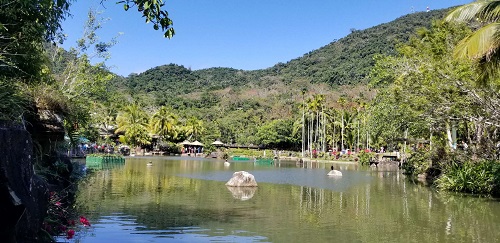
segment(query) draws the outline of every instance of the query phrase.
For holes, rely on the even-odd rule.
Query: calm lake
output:
[[[344,174],[340,179],[326,176],[332,163],[307,163],[283,162],[272,165],[260,165],[249,162],[234,162],[228,167],[224,167],[224,161],[178,157],[152,157],[138,158],[132,157],[126,159],[125,165],[93,172],[80,184],[77,199],[77,209],[90,220],[92,227],[79,231],[73,241],[82,242],[310,242],[500,242],[500,204],[498,200],[439,192],[407,181],[397,168],[365,168],[352,164],[333,164]],[[235,171],[246,170],[254,175],[259,186],[254,189],[227,188],[225,184]],[[147,166],[147,161],[153,161],[153,166]]]

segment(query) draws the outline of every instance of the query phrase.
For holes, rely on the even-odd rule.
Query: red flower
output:
[[[60,203],[59,201],[54,204],[59,207],[61,206],[61,201]]]
[[[82,216],[80,216],[80,222],[85,226],[91,226],[90,222],[84,217]]]
[[[75,233],[76,232],[72,229],[71,229],[67,231],[67,237],[65,238],[69,239],[72,239]]]

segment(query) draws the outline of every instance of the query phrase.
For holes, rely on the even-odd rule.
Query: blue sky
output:
[[[77,0],[70,9],[72,15],[63,24],[63,28],[68,37],[63,47],[67,49],[75,44],[77,39],[81,37],[83,28],[89,8],[93,8],[103,12],[100,17],[109,18],[98,34],[104,42],[121,33],[116,44],[111,50],[111,59],[107,61],[112,71],[120,75],[127,76],[131,73],[140,73],[156,66],[173,63],[195,70],[213,67],[228,67],[246,70],[252,70],[270,67],[279,62],[285,63],[310,51],[317,49],[349,34],[352,28],[360,30],[388,22],[413,11],[425,11],[428,6],[431,10],[471,3],[471,0],[347,0],[340,1],[326,0],[172,0],[165,0],[165,7],[174,23],[176,34],[172,39],[165,39],[161,31],[154,31],[151,24],[146,24],[135,8],[125,12],[122,5],[116,5],[117,0],[107,0],[101,5],[101,0]]]

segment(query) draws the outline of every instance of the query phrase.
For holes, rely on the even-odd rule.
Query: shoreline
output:
[[[309,162],[328,163],[347,164],[357,164],[359,163],[355,161],[351,161],[333,160],[315,159],[308,158],[306,157],[302,158],[298,157],[280,157],[282,158],[278,158],[278,160],[291,161],[299,162],[299,161],[301,158],[303,162]]]

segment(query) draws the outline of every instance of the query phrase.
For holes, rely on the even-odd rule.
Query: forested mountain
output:
[[[272,126],[287,124],[286,129],[295,129],[302,116],[302,103],[314,104],[314,98],[328,109],[354,109],[372,98],[376,93],[367,86],[371,69],[374,65],[374,54],[394,54],[396,43],[404,43],[421,27],[430,27],[432,20],[442,18],[449,10],[437,10],[428,12],[421,12],[404,16],[393,21],[364,30],[354,30],[347,36],[286,63],[279,63],[267,69],[248,71],[218,67],[193,71],[180,65],[170,64],[156,67],[139,74],[132,74],[127,77],[116,77],[110,86],[111,91],[118,90],[124,101],[133,101],[148,111],[153,112],[161,106],[171,107],[184,124],[188,118],[195,118],[204,122],[206,130],[203,140],[209,142],[216,138],[226,142],[233,142],[243,144],[257,143],[263,139],[259,135],[259,129],[271,121],[281,120]],[[297,131],[294,131],[293,139],[297,139]]]
[[[439,11],[421,12],[403,16],[391,22],[383,24],[363,30],[352,30],[351,34],[339,40],[336,40],[325,46],[304,55],[285,64],[277,64],[271,69],[279,75],[287,79],[300,77],[308,79],[312,82],[323,82],[333,85],[355,84],[368,82],[368,76],[374,63],[373,56],[377,54],[393,54],[394,50],[395,44],[407,42],[409,37],[415,34],[416,29],[424,27],[428,28],[434,19],[441,19],[449,10],[437,10]]]
[[[352,30],[352,33],[342,39],[336,40],[325,46],[285,63],[279,63],[270,68],[252,71],[246,71],[229,68],[212,68],[192,71],[182,66],[171,64],[161,66],[150,69],[140,74],[133,74],[121,81],[125,87],[136,93],[144,93],[155,92],[159,94],[169,96],[187,94],[192,92],[221,90],[228,87],[239,87],[251,84],[261,86],[263,79],[272,77],[288,84],[297,79],[304,79],[312,83],[326,83],[332,86],[351,84],[367,84],[368,76],[374,63],[373,58],[375,54],[393,54],[395,44],[406,42],[409,38],[418,28],[429,27],[432,19],[442,18],[449,10],[438,10],[428,12],[421,12],[403,16],[391,22],[363,30]]]

